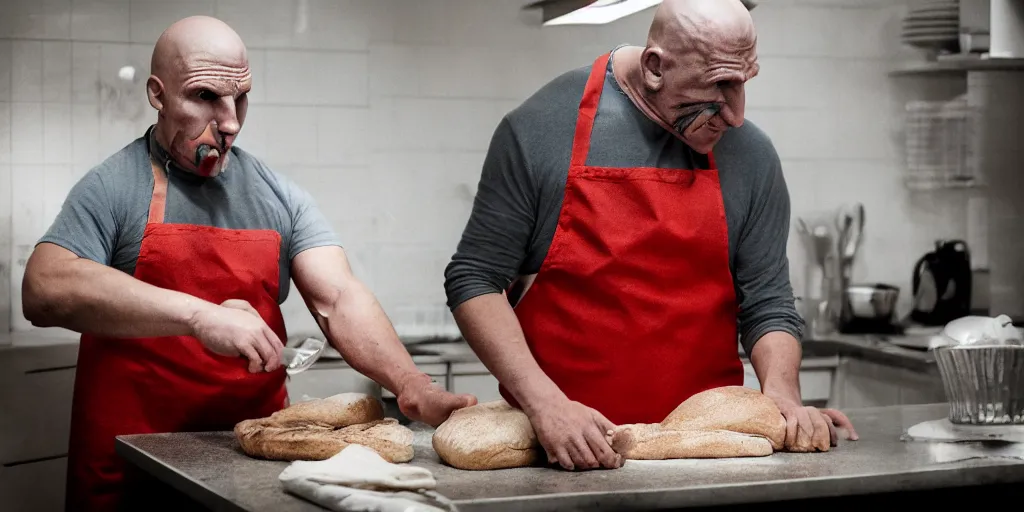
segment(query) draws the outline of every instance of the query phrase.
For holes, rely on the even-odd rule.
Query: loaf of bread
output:
[[[612,449],[626,459],[641,460],[654,460],[700,458],[765,457],[773,453],[771,442],[761,436],[745,434],[726,430],[671,430],[659,424],[634,424],[619,426],[612,437]]]
[[[235,426],[234,431],[244,453],[252,457],[284,461],[307,460],[324,460],[333,456],[350,444],[358,444],[373,450],[386,460],[393,463],[407,462],[413,458],[413,432],[392,418],[384,418],[382,404],[375,397],[358,393],[344,393],[327,398],[298,403],[274,413],[269,417],[242,421]]]
[[[740,386],[726,386],[710,389],[693,395],[674,410],[659,424],[619,425],[610,433],[612,448],[626,459],[718,458],[733,457],[766,456],[783,448],[786,434],[786,421],[772,400],[756,390]]]
[[[777,451],[783,448],[786,435],[786,421],[772,399],[757,390],[741,386],[725,386],[711,389],[695,394],[681,404],[667,416],[660,425],[673,430],[725,430],[740,433],[760,436],[770,441],[773,449]]]
[[[435,432],[432,438],[432,446],[443,462],[459,469],[470,470],[489,470],[529,466],[533,465],[540,459],[541,453],[539,442],[527,415],[520,410],[514,408],[503,400],[482,403],[455,411]]]
[[[657,460],[687,458],[720,458],[766,456],[783,447],[786,431],[786,423],[775,403],[759,391],[739,386],[726,386],[712,389],[693,395],[674,410],[659,424],[621,424],[607,434],[614,450],[626,459]],[[456,411],[434,433],[433,446],[442,461],[458,469],[483,470],[530,466],[541,460],[543,451],[526,414],[500,399]]]

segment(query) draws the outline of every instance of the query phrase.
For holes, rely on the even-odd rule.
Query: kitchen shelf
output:
[[[891,76],[910,75],[943,74],[960,74],[972,71],[1024,71],[1024,58],[953,58],[931,61],[916,61],[900,63],[888,72]]]

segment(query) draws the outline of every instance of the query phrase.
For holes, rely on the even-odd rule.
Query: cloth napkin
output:
[[[453,512],[457,509],[447,498],[433,491],[436,486],[436,481],[429,469],[403,464],[394,464],[385,460],[372,450],[363,446],[352,444],[331,458],[320,461],[294,461],[278,476],[286,491],[333,511],[372,512]]]

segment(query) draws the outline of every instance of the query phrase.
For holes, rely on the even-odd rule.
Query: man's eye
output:
[[[204,89],[198,92],[198,98],[204,101],[212,101],[217,99],[218,97],[216,94],[206,89]]]

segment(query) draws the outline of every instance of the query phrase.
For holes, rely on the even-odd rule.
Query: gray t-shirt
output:
[[[550,246],[562,205],[579,105],[590,70],[589,65],[558,76],[504,117],[495,131],[483,167],[473,208],[458,248],[446,270],[445,287],[451,310],[473,297],[505,290],[514,278],[538,272]],[[729,262],[738,301],[738,324],[742,344],[748,354],[759,337],[771,331],[787,332],[800,339],[804,325],[794,306],[786,252],[790,218],[790,201],[779,158],[768,136],[748,120],[741,127],[728,130],[714,149],[724,203],[729,239]],[[591,166],[675,168],[679,169],[708,168],[706,156],[696,153],[637,109],[615,80],[609,61],[587,161]]]
[[[296,184],[271,170],[255,157],[235,146],[226,168],[218,177],[206,178],[173,169],[169,172],[164,222],[192,224],[231,229],[272,229],[281,234],[280,282],[279,303],[284,303],[289,291],[291,259],[304,250],[320,246],[341,245],[330,225],[322,215],[311,196]],[[87,259],[133,274],[140,249],[153,191],[153,176],[149,157],[148,132],[91,170],[72,188],[53,224],[39,242],[53,243]]]

